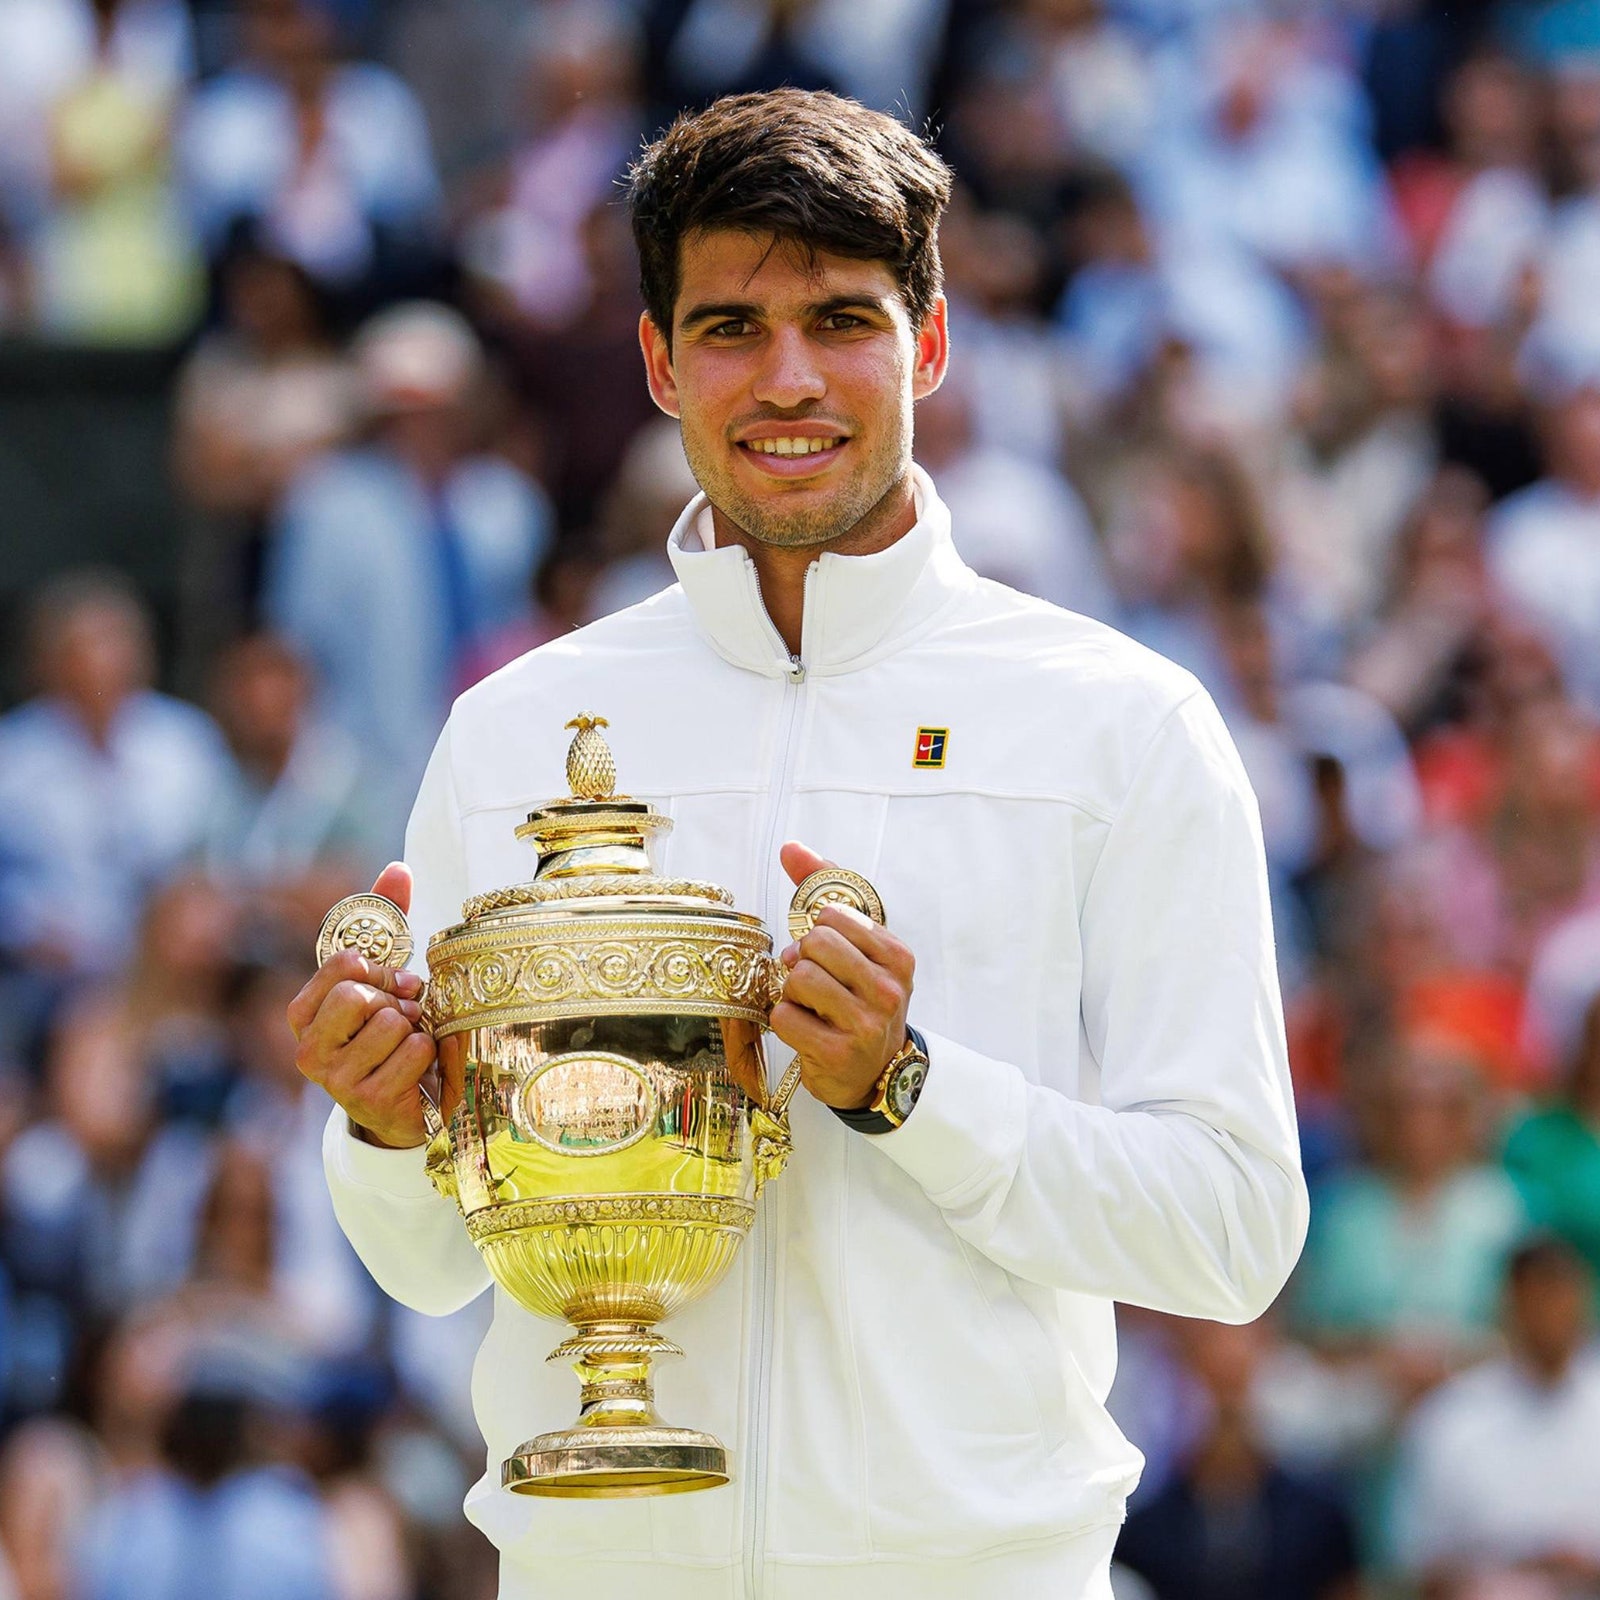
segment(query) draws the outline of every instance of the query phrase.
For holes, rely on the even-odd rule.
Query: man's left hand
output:
[[[828,904],[819,910],[812,930],[781,953],[788,972],[782,999],[772,1012],[771,1030],[801,1057],[801,1081],[819,1102],[844,1111],[868,1106],[883,1070],[906,1043],[906,1015],[913,984],[915,958],[898,936],[849,907]],[[780,858],[787,874],[797,885],[814,871],[832,864],[798,842],[784,844]]]

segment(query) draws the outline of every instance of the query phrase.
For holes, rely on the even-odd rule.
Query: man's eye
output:
[[[833,313],[824,319],[823,327],[828,331],[849,331],[864,325],[862,319],[854,314],[846,313]]]
[[[711,337],[737,337],[748,331],[749,324],[743,319],[730,319],[711,327],[708,331]]]

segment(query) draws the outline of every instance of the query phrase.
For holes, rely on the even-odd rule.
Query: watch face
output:
[[[916,1105],[926,1077],[927,1062],[919,1058],[911,1058],[895,1073],[887,1086],[885,1101],[887,1112],[898,1122],[904,1122]]]

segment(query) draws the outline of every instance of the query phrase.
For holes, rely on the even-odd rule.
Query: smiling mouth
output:
[[[806,437],[782,437],[741,441],[740,447],[752,453],[765,456],[791,458],[819,454],[836,448],[845,442],[845,436],[831,436],[826,438]]]

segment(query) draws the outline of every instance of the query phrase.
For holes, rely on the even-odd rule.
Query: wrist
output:
[[[921,1092],[929,1066],[926,1043],[921,1034],[908,1024],[905,1043],[888,1062],[875,1084],[871,1096],[863,1106],[849,1108],[831,1107],[837,1117],[856,1131],[877,1135],[894,1131],[904,1124],[914,1109]]]
[[[346,1117],[348,1129],[351,1137],[372,1147],[385,1150],[401,1150],[421,1148],[424,1141],[402,1144],[392,1143],[367,1126],[359,1123],[347,1112]]]

